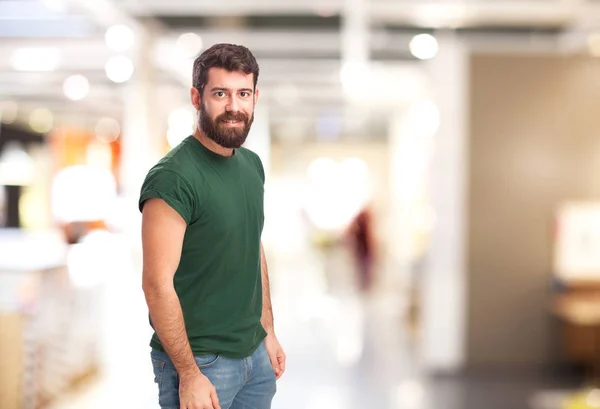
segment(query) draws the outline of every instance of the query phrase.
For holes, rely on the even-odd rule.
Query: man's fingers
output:
[[[286,363],[286,357],[285,355],[283,356],[278,357],[279,367],[282,373],[283,372],[285,371]]]
[[[277,358],[277,362],[274,366],[276,376],[276,380],[278,380],[283,374],[285,370],[285,356],[278,356]]]
[[[277,375],[279,372],[279,364],[276,355],[274,354],[269,353],[269,358],[274,371]]]
[[[218,397],[216,392],[216,388],[211,391],[211,395],[212,405],[214,409],[221,409],[219,403]]]

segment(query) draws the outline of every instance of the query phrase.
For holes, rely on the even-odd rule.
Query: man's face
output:
[[[208,73],[208,81],[202,91],[198,101],[194,101],[194,94],[191,95],[195,106],[198,103],[200,129],[211,139],[221,146],[227,148],[239,148],[245,141],[254,118],[254,107],[259,91],[254,92],[253,74],[246,74],[242,72],[232,72],[219,68],[211,68]]]

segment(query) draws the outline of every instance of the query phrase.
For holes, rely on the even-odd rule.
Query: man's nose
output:
[[[226,107],[226,110],[231,112],[235,112],[239,111],[239,102],[236,97],[237,96],[233,96],[231,97],[230,97],[229,101]]]

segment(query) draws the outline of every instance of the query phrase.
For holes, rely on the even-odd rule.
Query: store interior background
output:
[[[140,215],[136,202],[146,170],[193,130],[195,114],[189,101],[193,59],[213,43],[228,42],[249,46],[260,64],[260,96],[247,146],[259,154],[266,169],[264,244],[270,269],[276,332],[288,355],[287,374],[279,381],[273,409],[430,409],[585,409],[600,408],[600,62],[600,4],[594,0],[396,1],[374,0],[225,0],[218,2],[139,0],[3,0],[0,5],[0,409],[134,408],[158,409],[147,342],[151,333],[141,283]],[[353,249],[353,228],[361,211],[367,211],[374,252],[372,287],[361,288],[361,265]]]

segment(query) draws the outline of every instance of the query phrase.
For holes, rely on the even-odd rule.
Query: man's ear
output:
[[[256,88],[254,94],[254,104],[256,105],[258,101],[259,95],[259,90],[260,89]]]
[[[193,87],[190,90],[190,97],[192,104],[196,109],[196,110],[200,110],[201,99],[201,95],[200,91],[197,88]]]

